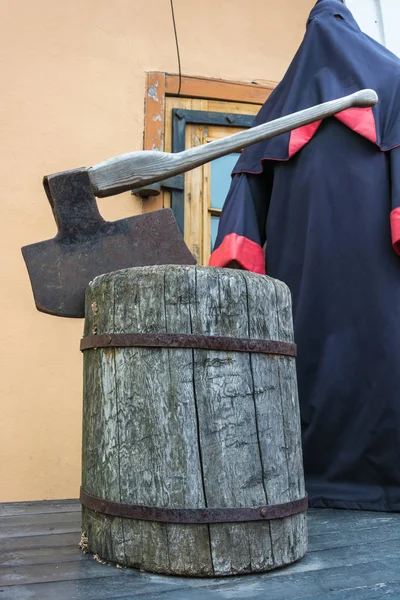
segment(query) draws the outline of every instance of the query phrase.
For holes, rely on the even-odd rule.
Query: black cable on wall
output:
[[[181,73],[181,66],[180,55],[178,38],[177,33],[176,23],[175,19],[174,10],[173,0],[170,0],[170,2],[172,17],[174,30],[176,46],[178,62],[179,76],[179,85],[177,94],[178,96],[180,95],[181,87],[181,82],[182,78]]]

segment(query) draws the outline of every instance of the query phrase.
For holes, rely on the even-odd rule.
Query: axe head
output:
[[[84,318],[85,291],[89,282],[98,275],[130,267],[161,264],[196,264],[195,260],[184,242],[171,209],[164,209],[112,222],[105,221],[100,215],[86,168],[44,177],[44,185],[58,228],[58,233],[55,238],[23,247],[22,252],[28,270],[37,310],[57,316]]]

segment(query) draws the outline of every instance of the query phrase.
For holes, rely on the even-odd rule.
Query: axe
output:
[[[189,251],[180,233],[171,210],[165,209],[112,222],[105,221],[99,213],[95,196],[102,197],[110,196],[132,189],[139,188],[188,171],[214,159],[321,119],[325,119],[351,107],[371,107],[379,100],[374,90],[362,90],[351,95],[318,105],[210,143],[175,154],[153,151],[142,151],[124,154],[98,164],[88,169],[83,168],[50,175],[44,178],[43,183],[58,229],[55,238],[23,247],[22,251],[31,281],[36,307],[40,311],[59,316],[84,318],[84,300],[86,287],[93,278],[101,274],[129,267],[162,264],[195,264],[195,260]]]

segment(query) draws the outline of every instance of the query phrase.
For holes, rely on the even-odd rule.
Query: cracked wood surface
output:
[[[323,103],[237,133],[218,140],[177,153],[160,152],[151,150],[128,153],[106,160],[91,167],[88,171],[89,176],[95,195],[100,197],[109,196],[131,189],[142,187],[188,171],[219,157],[241,150],[257,142],[268,139],[316,121],[327,118],[352,107],[369,107],[375,105],[379,99],[374,90],[364,89],[353,94]]]
[[[83,487],[88,493],[111,501],[173,508],[242,507],[285,502],[302,498],[304,492],[295,365],[294,358],[194,349],[111,348],[85,351],[84,357]],[[134,268],[98,277],[90,285],[87,296],[85,335],[109,333],[189,333],[293,341],[290,295],[285,285],[270,278],[236,270],[178,266]],[[304,555],[308,546],[305,514],[272,521],[234,524],[176,525],[110,517],[84,508],[83,527],[89,538],[89,549],[106,560],[155,572],[207,576],[260,572],[291,563]]]

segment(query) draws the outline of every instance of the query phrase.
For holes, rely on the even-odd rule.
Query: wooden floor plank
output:
[[[30,522],[25,522],[18,524],[11,524],[4,522],[7,518],[1,519],[0,522],[0,542],[2,545],[2,540],[13,537],[23,537],[47,535],[53,535],[67,533],[80,533],[81,529],[75,515],[72,515],[73,518],[69,519],[57,519],[57,515],[53,515],[53,519],[46,522],[36,522],[36,517]]]
[[[0,599],[5,600],[124,600],[128,599],[153,600],[374,600],[392,598],[398,600],[400,587],[398,561],[390,560],[383,571],[382,562],[366,563],[361,569],[356,571],[351,567],[328,570],[328,572],[312,572],[288,575],[286,579],[271,577],[267,574],[242,577],[221,578],[217,580],[187,579],[151,575],[130,570],[122,570],[115,576],[66,581],[21,585],[0,588]],[[387,582],[382,581],[387,576]]]
[[[308,511],[309,515],[312,520],[316,520],[321,519],[325,521],[341,522],[346,521],[370,521],[376,518],[391,519],[397,519],[399,515],[397,512],[371,511],[363,510],[326,509],[319,508],[310,508]]]
[[[398,600],[400,597],[400,581],[395,582],[380,583],[370,586],[361,586],[354,588],[347,588],[340,590],[333,591],[322,595],[314,596],[309,600],[380,600],[387,599]]]
[[[85,580],[71,581],[63,581],[56,584],[52,583],[32,584],[23,586],[19,585],[5,588],[0,588],[0,598],[6,600],[112,600],[118,597],[131,598],[140,598],[136,586],[137,579],[134,578],[121,576]],[[162,582],[158,585],[155,583],[149,586],[146,593],[155,594],[160,591],[163,595],[163,600],[168,600],[168,592],[177,589],[169,584]],[[146,594],[141,596],[146,600]]]
[[[354,546],[326,550],[319,552],[310,553],[302,560],[286,569],[273,570],[268,576],[269,579],[276,578],[283,579],[298,574],[310,572],[326,572],[331,569],[346,568],[350,566],[355,570],[367,563],[373,562],[377,557],[384,556],[386,560],[397,559],[400,555],[400,540]],[[91,576],[95,573],[99,576],[109,576],[114,575],[115,567],[95,564],[96,571],[93,570],[93,558],[88,555],[77,554],[75,559],[71,558],[67,561],[54,562],[42,564],[12,566],[0,568],[0,585],[28,584],[37,582],[58,581],[72,579],[83,579]]]
[[[322,529],[327,532],[332,530],[343,529],[355,529],[367,527],[372,527],[388,523],[392,523],[397,526],[400,526],[400,517],[399,513],[388,513],[374,512],[352,511],[337,510],[327,509],[313,509],[308,512],[309,529],[311,533],[316,533]]]
[[[27,525],[22,530],[20,526],[16,527],[10,527],[0,531],[0,545],[3,546],[3,540],[10,538],[24,538],[32,536],[38,536],[59,535],[67,533],[74,533],[80,537],[81,529],[74,524],[59,525],[58,523],[54,522],[55,523],[50,523],[46,526]]]
[[[76,542],[72,544],[60,546],[55,548],[40,548],[42,549],[33,548],[4,552],[2,548],[0,554],[0,574],[1,569],[26,566],[52,564],[62,562],[80,560],[82,554]]]
[[[139,589],[135,598],[157,600],[308,600],[354,600],[359,593],[360,599],[365,600],[372,594],[372,598],[384,599],[385,578],[389,577],[388,581],[394,590],[398,590],[400,583],[398,559],[390,559],[386,567],[379,561],[363,564],[360,569],[348,567],[293,574],[288,573],[286,577],[271,577],[271,574],[267,574],[214,581],[207,586],[202,583],[188,581],[186,586],[167,593]],[[113,599],[121,599],[130,596],[121,594]],[[381,590],[381,596],[376,594]]]
[[[47,535],[40,535],[12,537],[0,540],[0,552],[9,552],[27,549],[32,549],[40,551],[41,549],[50,548],[55,549],[66,546],[78,545],[81,537],[80,530],[68,533],[62,533],[54,534],[51,532]]]
[[[256,583],[238,587],[232,586],[228,588],[200,589],[191,590],[183,589],[165,593],[161,592],[133,595],[128,592],[123,595],[113,596],[113,600],[126,600],[132,598],[140,598],[140,600],[245,600],[382,600],[386,599],[396,600],[400,599],[400,581],[385,584],[381,582],[371,586],[360,586],[331,591],[327,590],[321,593],[316,592],[317,586],[314,586],[311,595],[297,584],[292,586],[290,590],[285,588],[273,589],[267,585],[261,587]],[[99,597],[99,600],[105,600],[107,597]]]
[[[355,570],[361,565],[374,561],[382,556],[389,560],[400,557],[400,540],[389,540],[389,541],[367,544],[334,548],[329,548],[325,550],[317,552],[310,552],[303,560],[290,566],[290,574],[312,571],[326,571],[330,569],[352,566]],[[288,573],[283,568],[275,571],[271,572],[270,577],[285,577]],[[399,578],[400,576],[400,565],[399,567]]]
[[[383,556],[389,558],[400,556],[400,538],[396,539],[385,539],[381,541],[365,541],[361,544],[356,541],[355,545],[340,546],[333,548],[328,547],[323,550],[314,551],[311,549],[303,560],[290,566],[290,573],[319,570],[350,565],[356,565],[374,560],[376,557]],[[63,563],[83,560],[79,548],[77,537],[74,544],[54,548],[45,548],[39,549],[35,548],[21,549],[7,552],[2,551],[0,555],[0,572],[3,576],[7,567],[14,573],[23,572],[28,576],[28,571],[26,567],[38,565],[52,565],[56,563]],[[288,571],[282,569],[272,572],[270,576],[285,576]],[[63,578],[62,569],[58,574],[58,578]],[[27,580],[23,583],[31,583],[31,580]]]
[[[78,499],[72,499],[70,500],[44,501],[32,502],[0,503],[0,517],[7,516],[11,516],[23,514],[43,514],[67,512],[80,512],[81,507]]]
[[[56,564],[36,565],[0,569],[0,586],[7,586],[47,582],[55,582],[69,580],[89,579],[97,577],[106,577],[115,576],[116,567],[100,564],[90,557],[81,554],[74,562],[60,562]],[[123,571],[134,576],[138,573],[132,570],[128,571]]]
[[[379,542],[392,539],[395,540],[400,538],[400,514],[397,522],[392,520],[389,522],[359,529],[353,530],[341,527],[337,530],[324,531],[319,528],[311,528],[311,532],[309,536],[309,552],[344,546],[350,546],[364,543]],[[32,527],[29,527],[29,532],[26,527],[23,528],[23,536],[9,537],[1,540],[1,548],[4,552],[9,551],[20,550],[32,548],[53,548],[59,546],[78,544],[80,539],[80,517],[77,515],[75,526],[72,533],[60,533],[59,528],[53,529],[54,523],[54,518],[48,529],[47,535],[29,535],[32,531]],[[53,533],[57,530],[57,534]]]
[[[68,561],[80,560],[81,552],[78,547],[80,536],[76,533],[59,535],[39,536],[32,538],[11,538],[3,541],[0,553],[0,568],[45,564],[50,564]],[[394,547],[398,548],[400,541],[400,532],[387,527],[380,533],[378,528],[372,537],[370,531],[362,532],[356,532],[356,535],[348,535],[344,532],[326,537],[322,535],[309,540],[309,550],[306,562],[298,563],[310,568],[316,558],[315,554],[326,558],[326,555],[320,553],[325,550],[330,550],[329,557],[334,553],[346,557],[356,549],[356,552],[362,552],[369,549],[373,543],[375,548],[380,548],[379,544],[395,543]],[[316,564],[320,564],[319,559]]]
[[[74,533],[60,535],[38,536],[30,538],[8,538],[2,545],[0,555],[0,568],[44,564],[50,564],[68,561],[80,560],[81,552],[78,547],[80,536]],[[307,559],[298,565],[302,568],[313,568],[314,564],[320,565],[320,556],[329,561],[333,556],[341,555],[345,559],[354,552],[358,553],[362,557],[366,555],[369,559],[369,549],[373,543],[375,549],[384,548],[380,551],[385,554],[385,545],[389,544],[389,550],[398,548],[400,543],[400,532],[389,527],[385,527],[381,532],[378,527],[372,536],[370,530],[346,533],[345,531],[338,534],[326,536],[320,535],[310,539]],[[321,552],[329,550],[328,554]]]
[[[160,576],[98,564],[90,555],[82,555],[77,547],[80,539],[80,507],[77,501],[55,502],[0,505],[0,600],[40,599],[45,600],[101,600],[137,598],[144,600],[291,600],[379,600],[386,598],[400,600],[400,514],[316,509],[309,511],[309,552],[303,561],[284,569],[261,575],[223,579],[188,579]]]
[[[76,527],[80,525],[80,513],[68,511],[70,512],[35,514],[23,514],[6,516],[0,517],[0,532],[7,529],[9,527],[19,527],[23,528],[27,525],[33,525],[38,526],[42,525],[47,526],[47,524],[56,522],[59,525],[70,524],[74,524]]]
[[[379,526],[369,528],[352,530],[343,529],[336,531],[326,532],[318,534],[311,534],[309,537],[309,552],[316,552],[332,548],[336,548],[366,544],[372,544],[378,542],[383,542],[391,540],[400,540],[400,527],[395,527],[390,523],[386,523]]]

